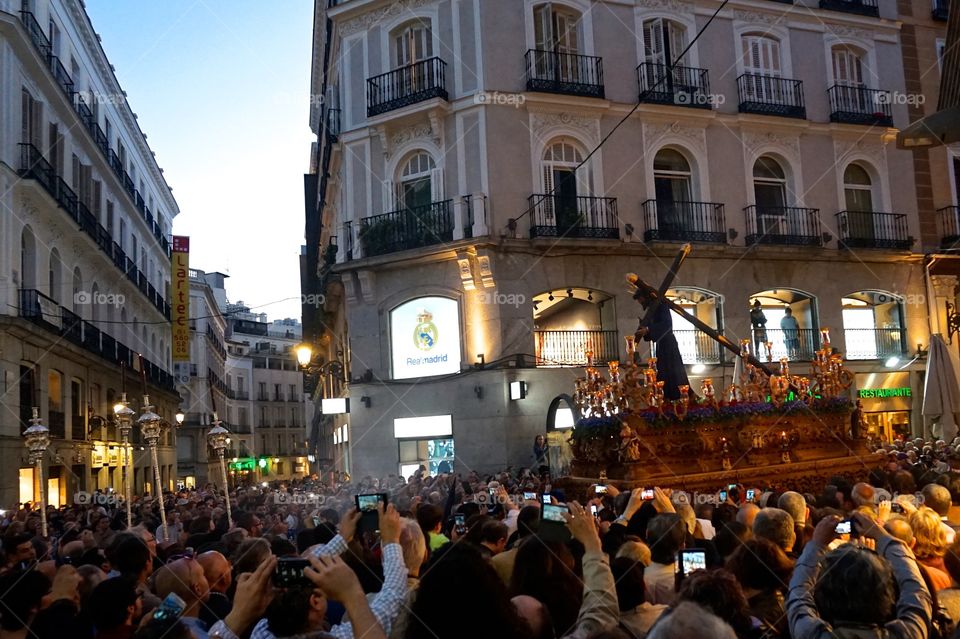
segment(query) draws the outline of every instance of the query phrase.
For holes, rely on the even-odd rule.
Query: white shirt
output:
[[[647,602],[653,604],[673,604],[675,597],[676,579],[675,564],[663,564],[652,562],[644,571],[644,579]]]

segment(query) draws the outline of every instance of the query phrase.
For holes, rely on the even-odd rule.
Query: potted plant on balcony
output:
[[[382,219],[367,223],[361,221],[360,235],[359,239],[363,248],[363,255],[370,256],[378,255],[389,252],[392,244],[396,241],[398,230],[396,221],[389,219]]]

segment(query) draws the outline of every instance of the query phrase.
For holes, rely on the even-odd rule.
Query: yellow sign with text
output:
[[[173,241],[171,278],[172,296],[171,312],[172,328],[172,360],[177,361],[190,361],[189,293],[189,238],[184,236],[174,236]]]

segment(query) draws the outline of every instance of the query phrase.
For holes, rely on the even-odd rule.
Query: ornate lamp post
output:
[[[217,452],[222,475],[226,509],[228,520],[228,528],[233,528],[232,516],[227,477],[225,459],[225,449],[227,448],[229,440],[229,431],[222,426],[222,422],[218,419],[216,411],[213,414],[213,426],[207,434],[207,439],[209,446]]]
[[[120,400],[114,407],[114,411],[121,437],[124,459],[123,470],[124,498],[126,502],[127,520],[128,528],[132,527],[132,491],[130,477],[130,468],[132,460],[132,451],[129,445],[129,439],[132,428],[132,419],[136,412],[129,408],[126,393],[123,392]]]
[[[32,413],[31,426],[24,431],[23,435],[28,454],[29,463],[34,464],[39,481],[41,510],[41,534],[45,539],[48,534],[46,508],[46,495],[43,474],[43,460],[50,443],[49,431],[47,427],[43,425],[37,407],[32,407]]]
[[[150,448],[157,496],[163,532],[161,541],[167,541],[167,524],[163,499],[160,470],[158,463],[157,447],[162,428],[160,416],[153,412],[153,407],[149,402],[149,397],[144,394],[142,412],[138,420],[142,435]]]

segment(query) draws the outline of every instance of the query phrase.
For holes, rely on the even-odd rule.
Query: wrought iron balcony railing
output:
[[[693,364],[719,364],[721,360],[721,348],[719,343],[704,332],[697,329],[673,330],[672,332],[677,342],[683,362],[688,365]],[[651,341],[653,354],[656,357],[656,344]]]
[[[19,289],[19,315],[33,323],[75,345],[116,365],[122,364],[131,369],[138,368],[140,360],[136,352],[63,306],[53,299],[34,289]],[[147,380],[167,390],[174,390],[174,376],[147,359],[142,358],[142,369]]]
[[[527,51],[525,58],[528,91],[533,91],[603,98],[604,92],[602,58],[591,56],[531,49]]]
[[[363,255],[369,257],[405,250],[439,244],[452,241],[453,233],[452,200],[445,200],[427,205],[403,209],[380,215],[360,219],[359,239],[363,250]]]
[[[743,74],[737,78],[740,112],[800,118],[804,119],[806,115],[802,81],[757,74]]]
[[[823,9],[838,11],[868,16],[878,17],[879,13],[878,0],[820,0],[819,7]]]
[[[585,196],[568,197],[555,195],[534,194],[529,197],[529,208],[532,212],[531,237],[589,238],[616,239],[620,237],[616,198]]]
[[[845,358],[852,360],[885,360],[890,357],[903,355],[906,351],[905,344],[906,332],[899,328],[877,328],[873,329],[844,329],[845,343]]]
[[[763,244],[783,245],[821,246],[823,242],[820,220],[819,209],[803,207],[769,207],[752,205],[745,208],[747,235],[745,239],[747,245]]]
[[[948,18],[948,13],[950,2],[950,0],[933,0],[932,19],[939,21],[946,21]]]
[[[941,249],[947,250],[960,248],[960,207],[956,206],[948,206],[937,210],[939,233],[941,240]]]
[[[434,98],[448,99],[445,81],[446,63],[437,56],[395,69],[367,80],[367,116],[372,117],[387,112]]]
[[[862,87],[841,85],[834,85],[828,91],[831,110],[830,120],[834,122],[854,124],[874,125],[888,127],[893,126],[890,92]]]
[[[762,332],[754,329],[754,343],[766,341],[771,343],[772,362],[777,362],[781,359],[786,358],[790,361],[812,361],[819,344],[819,331],[815,329],[807,329],[801,328],[796,330],[788,329],[767,329]],[[762,356],[758,358],[767,361],[766,351],[761,344],[760,351]]]
[[[637,67],[640,90],[640,101],[650,103],[710,109],[714,105],[710,92],[708,70],[678,65],[671,66],[647,62]]]
[[[904,250],[910,249],[913,244],[913,238],[908,235],[907,215],[903,214],[884,213],[869,211],[848,211],[840,211],[837,215],[840,245],[847,248],[870,248]]]
[[[726,243],[726,230],[723,204],[706,202],[685,202],[659,201],[651,199],[642,203],[646,227],[644,235],[645,241],[688,241],[718,243]]]
[[[587,362],[586,351],[592,351],[594,362],[606,362],[619,358],[619,336],[617,331],[587,330],[551,330],[551,331],[534,331],[536,361],[538,367],[585,366]]]
[[[81,230],[93,239],[97,245],[144,295],[156,309],[166,317],[170,318],[170,306],[162,296],[148,281],[146,277],[126,255],[108,232],[60,176],[37,148],[30,144],[20,143],[20,168],[19,173],[22,178],[36,180]]]

